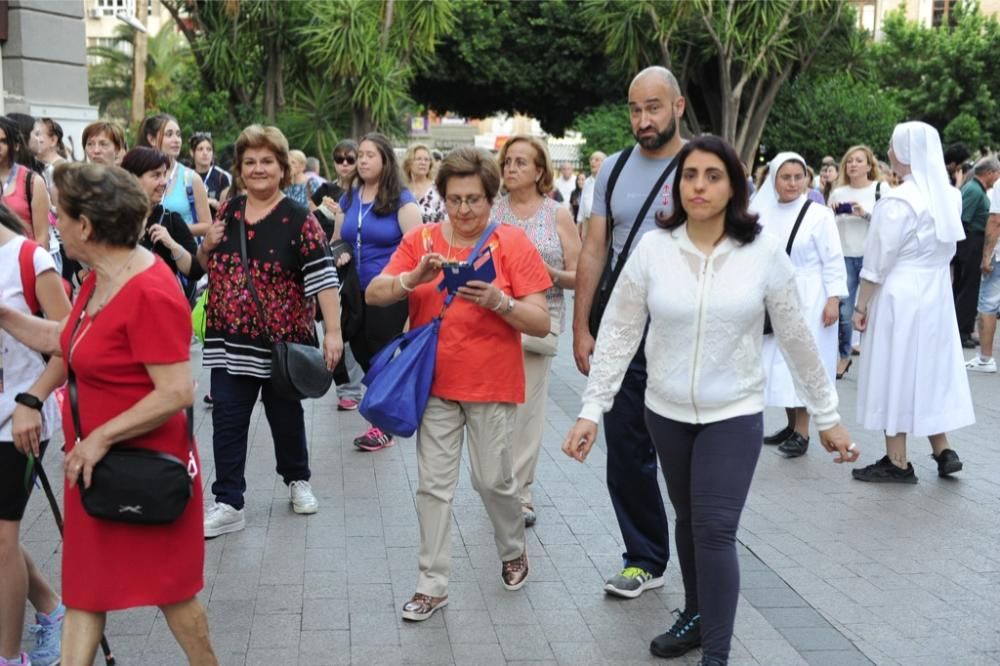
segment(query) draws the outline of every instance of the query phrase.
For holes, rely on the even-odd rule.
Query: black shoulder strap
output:
[[[800,226],[803,220],[807,210],[812,202],[812,200],[807,199],[801,208],[792,229],[786,245],[786,254],[790,255],[791,253],[794,241]]]
[[[611,284],[616,284],[617,278],[624,266],[629,254],[631,246],[637,234],[648,211],[670,173],[674,170],[674,166],[676,161],[676,156],[671,158],[653,187],[650,191],[645,201],[641,207],[620,254],[617,258]]]
[[[876,202],[880,200],[881,196],[881,189],[883,182],[884,181],[879,181],[876,185],[875,196],[875,200]]]
[[[607,229],[608,243],[611,244],[611,235],[614,224],[611,202],[613,191],[618,179],[635,146],[630,146],[621,152],[613,167],[608,180],[605,193],[605,205]]]

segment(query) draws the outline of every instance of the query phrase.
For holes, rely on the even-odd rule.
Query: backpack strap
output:
[[[185,188],[190,211],[192,218],[194,224],[199,222],[195,203],[195,199],[193,189],[193,183],[192,170],[185,168],[184,177]]]
[[[875,200],[876,202],[880,200],[881,196],[881,186],[882,188],[883,181],[878,181],[875,192]]]
[[[612,241],[612,231],[614,224],[611,203],[612,194],[617,181],[635,146],[630,146],[622,151],[619,157],[616,161],[609,176],[605,194],[605,205],[607,228],[608,244],[610,245]]]
[[[35,249],[40,246],[33,241],[26,239],[21,246],[19,253],[19,264],[23,295],[31,313],[38,315],[41,311],[41,307],[37,296],[35,287],[36,283],[36,276],[34,268],[34,257]]]

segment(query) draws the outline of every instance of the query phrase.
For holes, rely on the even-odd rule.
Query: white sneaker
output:
[[[212,538],[224,534],[243,530],[246,523],[244,509],[236,509],[230,505],[223,503],[215,503],[206,510],[204,520],[204,538]]]
[[[983,373],[997,373],[997,364],[994,358],[984,361],[978,354],[965,363],[966,370]]]
[[[294,512],[300,514],[315,514],[318,510],[318,502],[308,481],[301,480],[294,481],[289,484],[291,504]]]

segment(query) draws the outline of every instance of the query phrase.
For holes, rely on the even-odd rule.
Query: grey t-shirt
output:
[[[637,145],[633,150],[620,174],[612,192],[611,205],[614,214],[613,247],[615,258],[619,257],[642,205],[673,156],[660,159],[651,159],[642,155]],[[667,216],[673,213],[672,193],[675,171],[667,177],[658,195],[647,212],[630,249],[635,248],[643,234],[656,228],[655,220],[656,212],[662,210]],[[606,202],[606,193],[608,181],[615,164],[622,155],[621,151],[605,159],[598,174],[594,189],[592,215],[607,217]]]

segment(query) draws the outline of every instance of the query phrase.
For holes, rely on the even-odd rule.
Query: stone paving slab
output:
[[[307,518],[290,512],[286,487],[275,476],[270,432],[260,409],[254,415],[247,471],[247,529],[206,543],[206,587],[199,596],[208,610],[214,644],[222,664],[326,665],[331,664],[646,664],[660,661],[648,655],[648,642],[672,622],[671,610],[684,604],[679,571],[672,560],[664,587],[631,601],[609,598],[601,590],[605,578],[620,568],[621,540],[606,491],[603,439],[584,466],[564,457],[558,449],[576,414],[585,379],[575,371],[567,337],[553,366],[544,443],[535,490],[539,522],[527,535],[531,572],[528,585],[517,594],[503,590],[490,525],[465,468],[457,489],[452,530],[452,578],[449,607],[418,626],[401,621],[397,610],[414,590],[419,537],[413,500],[417,478],[412,439],[373,455],[355,451],[350,441],[364,428],[359,414],[337,412],[333,396],[305,405],[319,513]],[[739,534],[742,582],[731,664],[1000,664],[1000,445],[994,431],[1000,420],[998,376],[971,377],[979,422],[951,437],[967,468],[956,480],[938,480],[925,441],[911,442],[911,455],[921,482],[907,487],[874,486],[851,481],[848,468],[833,464],[817,442],[803,459],[787,460],[763,451]],[[157,610],[146,608],[110,614],[107,632],[120,665],[184,664],[183,656]],[[26,545],[53,582],[59,581],[59,540],[40,491],[32,499],[21,531]],[[855,382],[851,374],[839,384],[844,419],[862,450],[865,465],[881,455],[881,436],[854,427]],[[207,487],[213,478],[210,412],[198,403],[196,425]],[[55,446],[46,466],[56,476],[62,464]],[[768,430],[777,427],[784,415],[773,409],[766,416]],[[207,386],[208,373],[199,370],[199,402]],[[698,651],[671,663],[695,664]]]

